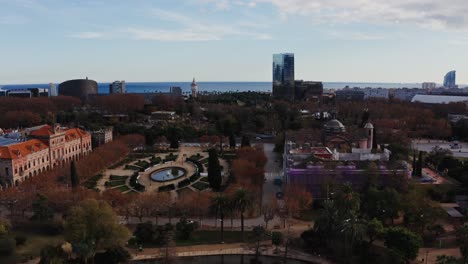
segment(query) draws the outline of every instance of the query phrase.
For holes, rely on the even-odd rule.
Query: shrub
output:
[[[151,165],[156,165],[160,163],[161,163],[162,159],[159,157],[152,157],[150,161]]]
[[[103,252],[96,253],[94,260],[95,263],[126,263],[130,260],[131,256],[129,252],[123,247],[119,245],[110,248]]]
[[[199,173],[203,173],[204,172],[204,168],[202,163],[196,160],[195,160],[188,158],[187,157],[186,161],[193,163],[197,166],[198,170]]]
[[[140,192],[141,192],[145,191],[145,186],[141,185],[138,181],[138,173],[134,173],[131,178],[129,183],[131,187]]]
[[[147,169],[150,165],[148,162],[140,160],[140,162],[139,160],[136,164],[135,162],[135,165],[140,167],[144,169]]]
[[[201,191],[209,187],[209,184],[204,182],[203,182],[200,181],[195,183],[191,186],[193,187],[200,191]]]
[[[125,180],[121,180],[117,181],[107,181],[105,184],[106,187],[114,187],[118,186],[125,185]]]
[[[12,255],[14,252],[16,243],[14,239],[7,237],[1,237],[0,240],[0,255],[9,256],[7,255]]]
[[[141,168],[136,166],[131,165],[127,165],[123,168],[126,170],[130,170],[139,171],[141,170]]]
[[[23,235],[19,235],[15,236],[16,247],[17,246],[19,246],[24,245],[27,239],[27,237]]]
[[[182,188],[189,185],[191,183],[190,180],[191,179],[186,179],[184,180],[179,182],[178,184],[178,188]]]
[[[158,188],[159,193],[160,192],[163,192],[175,190],[175,185],[173,184],[169,184],[171,185],[162,186]]]
[[[190,182],[194,182],[198,180],[200,177],[199,173],[195,173],[189,178]]]
[[[121,176],[115,175],[111,175],[110,178],[110,180],[114,181],[125,180],[129,177],[127,176]]]

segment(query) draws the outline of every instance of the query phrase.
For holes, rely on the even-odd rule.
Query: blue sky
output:
[[[441,84],[444,73],[453,69],[457,70],[457,83],[468,83],[468,2],[464,0],[235,0],[101,0],[88,1],[67,0],[0,0],[0,84],[61,82],[68,79],[88,77],[101,82],[123,79],[129,81],[190,81],[194,76],[201,81],[271,81],[272,53],[294,52],[296,62],[296,79],[330,81],[379,82],[416,82],[433,81]]]

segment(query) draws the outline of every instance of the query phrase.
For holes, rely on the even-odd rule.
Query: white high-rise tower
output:
[[[193,78],[193,81],[191,85],[192,97],[195,98],[197,97],[197,94],[198,86],[196,82],[195,78]]]

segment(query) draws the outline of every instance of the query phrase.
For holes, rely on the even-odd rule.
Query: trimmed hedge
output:
[[[120,186],[114,189],[120,190],[118,191],[122,192],[125,192],[130,190],[130,189],[127,185],[124,185]]]
[[[163,192],[175,190],[175,185],[173,184],[169,184],[171,185],[162,186],[158,188],[159,193],[160,192]]]
[[[162,162],[162,159],[159,157],[152,157],[150,161],[150,162],[152,166],[155,165],[156,165]]]
[[[177,159],[178,155],[173,155],[175,154],[171,153],[165,157],[163,161],[163,162],[174,161]]]
[[[125,185],[125,180],[120,180],[116,181],[107,181],[105,184],[106,187],[114,187],[118,186]]]
[[[102,174],[99,174],[92,177],[85,182],[84,181],[83,186],[89,189],[96,189],[97,183],[103,176]]]
[[[200,177],[199,173],[195,173],[189,178],[190,182],[194,182],[198,180]]]
[[[200,181],[195,183],[191,186],[200,191],[207,189],[210,186],[208,185],[210,184]]]
[[[203,182],[209,183],[208,177],[203,177],[203,179],[202,177],[200,181]]]
[[[204,157],[198,153],[195,155],[190,156],[190,159],[195,160],[199,160]]]
[[[196,160],[190,159],[192,158],[187,158],[186,161],[193,163],[197,166],[198,170],[199,173],[203,173],[204,172],[204,168],[202,163]]]
[[[178,188],[182,188],[186,186],[190,185],[191,182],[190,179],[184,179],[184,180],[179,182],[178,184]]]
[[[144,169],[147,169],[150,165],[151,164],[145,161],[140,160],[133,165],[135,165],[140,167]]]
[[[130,176],[124,176],[114,175],[110,175],[110,180],[112,181],[121,180],[125,180]]]
[[[141,169],[142,168],[132,165],[127,165],[123,168],[126,170],[140,171]]]
[[[129,183],[131,187],[140,192],[146,191],[145,190],[145,186],[141,185],[138,181],[137,179],[138,177],[138,173],[134,173],[131,177],[130,181]]]

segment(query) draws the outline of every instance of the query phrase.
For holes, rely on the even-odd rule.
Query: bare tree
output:
[[[268,229],[268,224],[272,219],[273,221],[274,217],[278,210],[278,205],[276,200],[275,197],[272,197],[272,198],[268,204],[262,206],[262,212],[264,219],[265,225],[265,229]]]

